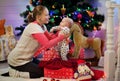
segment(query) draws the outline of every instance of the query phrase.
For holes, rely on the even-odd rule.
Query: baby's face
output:
[[[61,23],[60,21],[60,26],[65,27],[69,27],[69,23],[67,19],[63,18],[65,19],[62,19]]]

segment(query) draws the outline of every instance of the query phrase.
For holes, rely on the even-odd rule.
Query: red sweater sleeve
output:
[[[58,36],[56,35],[58,34],[50,33],[47,31],[44,32],[44,33],[47,37],[49,40],[54,38]]]
[[[45,50],[52,47],[53,46],[55,46],[58,42],[62,41],[65,37],[64,35],[60,35],[57,37],[51,40],[48,39],[44,33],[35,33],[37,34],[32,34],[33,38],[34,38],[40,43],[41,47],[41,48],[36,51],[40,53],[42,50]],[[38,54],[35,54],[36,57]]]

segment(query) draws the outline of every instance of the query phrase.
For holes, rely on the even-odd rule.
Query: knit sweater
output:
[[[8,56],[8,63],[13,66],[18,66],[23,65],[31,61],[35,52],[36,52],[37,48],[41,46],[38,41],[33,38],[32,35],[32,34],[39,33],[44,33],[44,31],[38,24],[34,23],[30,23],[27,27],[26,25],[26,28],[25,28],[23,33],[16,46],[11,52]],[[46,29],[46,27],[44,26],[45,31]]]

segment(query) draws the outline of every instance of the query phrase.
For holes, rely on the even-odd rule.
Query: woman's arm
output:
[[[50,40],[57,37],[57,34],[51,33],[50,33],[47,31],[45,31],[44,34],[46,35],[49,40]]]
[[[42,50],[45,50],[52,47],[53,46],[54,46],[59,42],[63,40],[63,39],[67,37],[63,34],[59,34],[58,37],[55,38],[51,40],[48,39],[44,33],[35,33],[37,34],[32,34],[33,38],[34,38],[40,43],[41,47],[42,48],[38,49],[40,53]],[[38,54],[35,54],[36,57]]]

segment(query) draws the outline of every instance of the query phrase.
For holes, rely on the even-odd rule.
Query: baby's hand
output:
[[[61,30],[61,27],[59,26],[54,26],[56,27],[52,27],[50,30],[50,32],[54,33],[52,32],[57,31]]]

